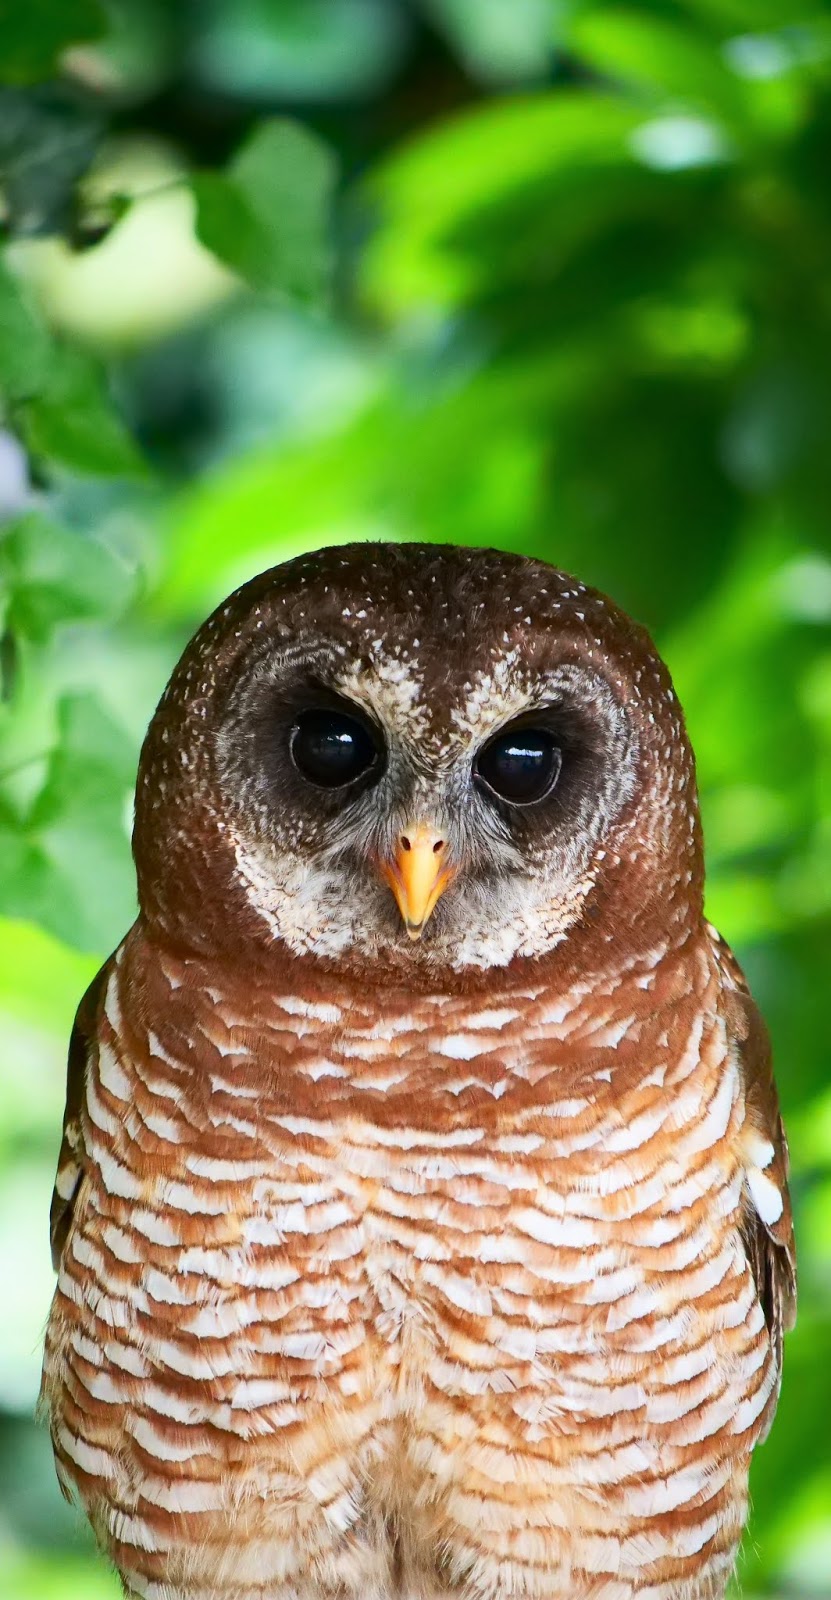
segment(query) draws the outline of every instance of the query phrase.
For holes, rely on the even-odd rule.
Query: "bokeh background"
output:
[[[246,575],[322,542],[385,537],[488,544],[540,554],[606,589],[650,627],[672,667],[697,747],[709,860],[709,912],[738,950],[770,1022],[791,1143],[801,1272],[801,1319],[788,1344],[781,1415],[753,1467],[754,1514],[739,1573],[747,1596],[831,1594],[831,1092],[828,1018],[831,930],[831,11],[809,0],[687,0],[676,5],[537,0],[28,0],[0,6],[0,1133],[0,1596],[13,1600],[104,1600],[119,1592],[54,1483],[48,1443],[31,1419],[51,1280],[46,1223],[62,1106],[65,1041],[80,991],[134,916],[128,837],[132,781],[142,731],[182,644],[209,608]]]

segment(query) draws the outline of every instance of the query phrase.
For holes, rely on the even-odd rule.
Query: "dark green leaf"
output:
[[[63,232],[72,216],[75,187],[93,159],[101,136],[100,118],[64,85],[51,83],[32,90],[0,89],[0,162],[6,225],[11,236],[29,236]]]
[[[214,173],[197,174],[190,182],[196,203],[196,230],[202,243],[249,282],[256,283],[272,269],[269,238],[245,196],[229,177]]]
[[[16,280],[0,258],[0,395],[13,401],[35,394],[46,377],[51,347],[50,338],[40,319],[30,305]]]
[[[51,76],[62,53],[72,45],[101,37],[107,30],[107,15],[99,0],[0,0],[0,82],[22,84]]]

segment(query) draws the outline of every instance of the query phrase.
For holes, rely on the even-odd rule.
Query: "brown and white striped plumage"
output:
[[[130,1592],[156,1600],[377,1600],[391,1596],[503,1600],[716,1600],[725,1589],[746,1514],[749,1455],[771,1421],[795,1291],[786,1152],[763,1026],[732,956],[702,916],[700,843],[691,756],[670,681],[645,636],[600,596],[544,566],[490,553],[368,547],[326,553],[262,576],[213,617],[186,653],[150,729],[140,772],[135,843],[143,914],[83,1001],[72,1040],[65,1133],[52,1216],[59,1281],[47,1335],[43,1390],[62,1485],[77,1492]],[[274,690],[283,666],[323,640],[330,646],[325,681],[369,707],[415,756],[391,762],[372,841],[429,797],[452,844],[461,760],[526,703],[591,704],[599,818],[577,788],[545,827],[477,842],[475,809],[455,842],[459,869],[419,944],[407,941],[388,890],[328,812],[322,841],[308,816],[267,815],[244,739],[252,684]]]

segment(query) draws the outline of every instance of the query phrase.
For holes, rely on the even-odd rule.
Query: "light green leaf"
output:
[[[309,130],[289,121],[275,119],[261,124],[241,149],[224,175],[204,174],[192,180],[197,209],[197,235],[203,243],[254,287],[304,300],[315,300],[324,293],[331,266],[329,223],[335,169],[330,152]]]
[[[22,828],[0,827],[0,913],[8,917],[38,922],[58,939],[80,950],[95,952],[113,947],[135,916],[135,890],[126,823],[137,753],[126,736],[91,695],[67,696],[58,708],[59,741],[49,763],[46,780]]]
[[[542,212],[540,196],[545,195],[544,217],[557,216],[557,184],[564,184],[570,192],[601,172],[608,175],[607,191],[612,202],[616,178],[634,165],[628,141],[643,116],[637,108],[609,96],[584,91],[564,91],[492,101],[440,125],[397,152],[377,170],[368,187],[369,197],[381,213],[381,223],[363,257],[363,285],[371,302],[393,314],[416,305],[454,304],[464,299],[472,282],[487,281],[488,261],[480,248],[468,256],[458,243],[460,235],[490,211],[518,197],[527,200],[531,217]]]
[[[188,57],[201,80],[237,98],[243,96],[269,103],[315,99],[350,101],[385,86],[401,59],[410,32],[405,8],[389,4],[389,0],[279,0],[234,0],[233,6],[221,2],[203,6]]]
[[[551,0],[489,0],[427,0],[427,9],[473,74],[490,83],[513,83],[532,82],[544,77],[550,66],[553,50],[555,8]]]
[[[0,917],[0,1010],[54,1032],[68,1031],[81,996],[96,972],[99,961],[98,955],[85,956],[32,922]]]
[[[644,12],[593,7],[575,17],[567,31],[568,42],[578,56],[595,70],[631,84],[660,101],[708,111],[739,129],[749,124],[749,91],[728,68],[711,38],[683,21]]]
[[[39,1553],[22,1555],[16,1553],[9,1558],[8,1571],[10,1587],[5,1600],[11,1600],[12,1595],[18,1600],[120,1600],[122,1589],[117,1578],[100,1557],[92,1554],[84,1561],[73,1553],[68,1556],[61,1552],[57,1555]]]
[[[0,538],[0,589],[6,600],[6,625],[11,632],[42,642],[60,623],[114,615],[125,605],[133,589],[134,579],[124,562],[100,542],[62,528],[34,511],[16,520]]]

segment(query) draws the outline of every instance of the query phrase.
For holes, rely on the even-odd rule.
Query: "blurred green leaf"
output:
[[[470,223],[481,225],[483,215],[515,196],[526,196],[529,210],[540,220],[540,197],[544,194],[550,217],[557,220],[557,180],[575,194],[600,171],[605,194],[613,202],[614,184],[620,181],[620,169],[633,165],[628,141],[643,117],[639,110],[607,95],[566,89],[556,93],[525,96],[485,104],[426,133],[418,142],[403,147],[374,173],[368,187],[370,198],[378,205],[384,223],[368,243],[363,262],[363,282],[370,302],[392,314],[414,305],[433,305],[462,300],[472,284],[487,278],[488,260],[479,249],[466,255],[455,243]]]
[[[225,175],[205,174],[192,179],[197,207],[197,232],[201,241],[254,287],[302,299],[316,300],[325,292],[331,267],[330,213],[335,171],[331,154],[318,138],[296,123],[275,119],[261,124],[241,148]]]
[[[25,514],[0,535],[0,595],[4,595],[6,626],[12,631],[42,643],[59,623],[115,615],[126,604],[135,582],[126,564],[100,543],[57,526],[40,513]]]
[[[107,30],[107,14],[99,0],[27,0],[25,5],[16,0],[0,0],[0,82],[19,84],[33,82],[51,75],[59,57],[69,46],[101,37]]]
[[[507,5],[504,0],[426,0],[425,8],[443,30],[473,73],[490,83],[517,83],[538,80],[545,75],[550,65],[553,52],[556,9],[551,0],[513,0]]]
[[[57,938],[79,950],[96,951],[116,944],[135,916],[135,885],[126,839],[127,804],[134,777],[135,753],[131,743],[91,695],[67,697],[59,707],[59,741],[49,761],[46,779],[22,827],[0,826],[0,915],[39,922]]]
[[[39,317],[29,304],[19,284],[0,258],[0,393],[13,401],[35,394],[47,376],[51,345],[50,338]]]
[[[31,453],[77,472],[132,477],[145,475],[146,468],[135,442],[118,415],[107,391],[105,375],[99,363],[85,352],[66,345],[53,349],[43,387],[30,401],[24,416],[24,431]]]
[[[593,6],[577,14],[568,30],[568,42],[580,57],[598,71],[628,81],[657,100],[667,100],[711,112],[736,128],[744,128],[748,121],[748,97],[742,82],[731,72],[709,38],[679,17],[672,20],[655,12]]]
[[[201,80],[226,92],[266,100],[329,101],[364,96],[383,86],[399,63],[409,34],[406,10],[382,0],[278,0],[236,0],[233,5],[211,0],[200,7],[199,25],[190,56]]]
[[[8,1559],[6,1571],[0,1579],[0,1600],[119,1600],[122,1590],[118,1580],[101,1559],[92,1553],[85,1559],[72,1552],[68,1555],[62,1551],[51,1555],[14,1554]]]
[[[70,1027],[80,999],[100,964],[98,956],[84,956],[34,923],[0,916],[0,1011],[63,1033]]]
[[[758,1527],[765,1530],[765,1549],[780,1566],[786,1563],[789,1543],[788,1524],[801,1523],[797,1534],[804,1536],[806,1519],[800,1501],[810,1495],[817,1478],[823,1479],[819,1499],[827,1520],[827,1482],[823,1420],[831,1406],[831,1374],[825,1354],[831,1329],[828,1319],[815,1326],[803,1320],[790,1337],[786,1354],[782,1398],[777,1417],[774,1441],[755,1452],[751,1476],[751,1490]],[[745,1587],[764,1581],[765,1563],[758,1545],[747,1539],[743,1545],[740,1571]],[[817,1571],[815,1587],[807,1571],[801,1577],[809,1580],[805,1588],[788,1586],[786,1593],[821,1596],[826,1585],[825,1576]],[[796,1493],[782,1492],[787,1483]]]
[[[716,36],[740,32],[753,33],[763,30],[793,27],[810,33],[821,22],[823,14],[818,5],[810,0],[799,5],[798,0],[687,0],[686,9],[694,12],[712,26]]]

